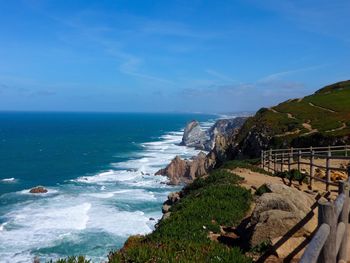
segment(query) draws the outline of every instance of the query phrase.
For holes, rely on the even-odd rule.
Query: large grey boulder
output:
[[[315,201],[315,199],[310,195],[282,184],[265,184],[271,192],[265,193],[256,200],[256,205],[252,214],[250,222],[250,226],[253,230],[250,242],[253,247],[265,241],[271,241],[275,238],[283,236],[291,229],[304,219],[311,210],[311,208]],[[293,236],[298,237],[303,235],[312,233],[316,226],[316,220],[312,220],[299,228]]]

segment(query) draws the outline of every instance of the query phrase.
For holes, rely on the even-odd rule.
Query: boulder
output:
[[[204,144],[207,140],[207,138],[206,133],[202,130],[198,121],[193,120],[186,125],[182,139],[181,145],[198,148],[199,149],[204,149]]]
[[[252,227],[252,233],[250,242],[253,247],[265,241],[270,241],[271,243],[273,239],[284,235],[301,221],[311,210],[311,208],[315,201],[313,197],[310,195],[293,188],[280,184],[265,184],[270,191],[271,192],[265,193],[256,200],[256,205],[252,214],[249,226]],[[315,217],[313,219],[296,231],[293,236],[295,237],[299,237],[303,235],[312,233],[317,224]]]
[[[32,193],[36,193],[34,194],[39,193],[47,193],[48,191],[47,189],[41,186],[36,186],[38,187],[35,187],[29,190],[31,191],[28,192]]]
[[[180,159],[182,158],[178,156],[176,156],[167,167],[156,172],[155,175],[163,175],[168,177],[169,179],[169,184],[176,185],[182,183],[186,183],[192,180],[191,176],[190,178],[189,168],[189,164],[187,160]]]

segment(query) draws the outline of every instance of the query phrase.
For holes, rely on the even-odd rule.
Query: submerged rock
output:
[[[36,186],[38,187],[35,187],[29,190],[31,191],[28,192],[33,193],[47,193],[48,191],[47,189],[41,186]]]

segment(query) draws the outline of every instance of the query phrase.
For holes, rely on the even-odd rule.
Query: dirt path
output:
[[[346,128],[348,126],[344,123],[343,122],[341,127],[329,130],[325,131],[328,133],[328,132],[332,132],[342,130]]]
[[[287,117],[291,119],[296,119],[291,113],[287,113]]]
[[[313,107],[321,109],[332,113],[336,113],[336,111],[326,108],[316,105],[310,102],[309,101],[309,105]]]
[[[286,132],[282,134],[279,134],[273,136],[275,137],[283,137],[289,135],[299,134],[300,133],[300,129],[296,129],[295,131]]]
[[[283,184],[282,178],[270,176],[256,172],[254,172],[248,169],[242,168],[237,168],[233,170],[232,171],[232,172],[244,178],[245,179],[241,186],[243,186],[248,189],[256,189],[260,187],[262,185],[266,183],[276,183]]]
[[[314,133],[318,132],[318,130],[317,129],[313,129],[310,123],[312,121],[308,120],[307,123],[303,123],[302,126],[310,132],[308,132],[301,135],[304,136]]]

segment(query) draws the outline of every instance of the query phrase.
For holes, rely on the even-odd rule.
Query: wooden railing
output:
[[[281,149],[262,151],[261,156],[261,162],[262,168],[274,173],[285,170],[286,165],[289,172],[294,164],[300,172],[302,165],[308,165],[310,174],[306,175],[309,179],[309,188],[312,188],[312,184],[313,180],[318,180],[326,184],[326,190],[328,191],[330,185],[338,186],[338,195],[335,201],[319,201],[318,206],[318,227],[304,253],[300,261],[302,263],[314,263],[319,262],[326,263],[347,262],[348,254],[347,256],[348,236],[349,213],[350,207],[349,195],[350,181],[350,167],[339,167],[331,166],[331,160],[350,160],[348,154],[350,147],[346,145],[344,146],[339,146]],[[347,172],[348,178],[344,181],[332,182],[330,176],[331,170]],[[314,176],[314,172],[315,168],[325,169],[326,173],[326,180]],[[320,159],[325,162],[325,165],[316,164],[314,159]]]
[[[313,181],[315,180],[320,181],[325,183],[326,189],[328,192],[330,185],[337,186],[339,185],[331,180],[331,171],[340,171],[347,172],[346,167],[339,167],[331,166],[331,160],[350,160],[350,145],[345,145],[343,146],[313,147],[305,148],[272,149],[261,152],[261,164],[263,169],[266,169],[270,172],[274,173],[286,170],[290,171],[296,165],[295,169],[301,171],[302,165],[307,166],[308,174],[304,175],[309,178],[309,188],[312,189]],[[325,171],[325,179],[315,176],[315,168],[324,169]],[[324,165],[317,164],[314,160],[323,161]]]
[[[318,207],[318,228],[306,249],[299,263],[314,263],[319,262],[326,263],[347,262],[348,231],[349,215],[349,191],[350,179],[339,183],[339,194],[337,198],[334,202],[319,202]]]

